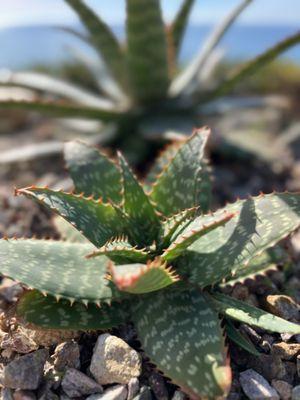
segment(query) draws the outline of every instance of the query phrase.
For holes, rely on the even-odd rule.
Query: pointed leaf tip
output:
[[[118,265],[110,264],[110,270],[112,278],[118,289],[124,291],[135,294],[147,293],[164,288],[178,281],[178,276],[169,268],[167,268],[166,263],[164,263],[159,260],[153,260],[155,261],[150,261],[146,264],[138,264]]]
[[[206,162],[205,157],[205,148],[210,132],[210,128],[204,127],[205,128],[195,130],[191,137],[181,145],[171,160],[164,168],[162,172],[158,177],[150,194],[151,198],[157,206],[158,211],[162,212],[166,216],[170,216],[186,209],[199,206],[202,211],[206,212],[210,196],[210,187]]]

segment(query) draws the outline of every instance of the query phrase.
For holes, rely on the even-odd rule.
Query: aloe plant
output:
[[[115,133],[114,140],[118,147],[137,141],[139,137],[150,139],[168,138],[168,134],[185,131],[189,133],[192,127],[203,121],[203,106],[208,102],[230,92],[234,86],[286,50],[300,41],[300,32],[287,38],[237,70],[234,70],[220,82],[216,82],[213,75],[218,57],[217,46],[224,35],[240,14],[253,0],[243,0],[212,33],[200,50],[186,67],[181,70],[178,59],[182,42],[194,1],[184,0],[174,20],[168,25],[164,25],[159,0],[126,0],[127,9],[126,30],[126,45],[122,45],[102,19],[81,0],[65,0],[78,16],[87,31],[83,34],[70,29],[65,29],[95,49],[101,60],[98,65],[91,64],[84,60],[86,72],[94,75],[99,85],[98,93],[91,93],[87,90],[49,76],[38,73],[18,72],[5,73],[0,76],[1,84],[22,86],[36,91],[37,99],[33,101],[23,101],[1,100],[0,108],[18,108],[51,114],[56,117],[76,118],[97,120],[102,123],[93,127],[98,131],[106,132],[108,124]]]
[[[51,328],[86,330],[111,328],[130,321],[134,323],[143,349],[154,364],[195,400],[201,396],[213,398],[229,390],[231,375],[225,342],[225,335],[256,355],[258,351],[238,332],[230,320],[241,321],[270,331],[300,333],[300,326],[280,318],[223,294],[221,290],[222,282],[233,283],[273,267],[283,254],[270,248],[300,226],[300,194],[273,193],[238,201],[210,213],[210,171],[206,157],[205,148],[209,135],[209,128],[198,129],[188,140],[167,148],[161,155],[143,183],[139,182],[120,153],[116,163],[93,148],[76,141],[65,144],[65,159],[75,186],[74,192],[70,193],[34,186],[16,190],[16,194],[22,194],[39,202],[60,216],[55,222],[65,240],[5,239],[0,240],[0,273],[21,282],[28,289],[18,302],[16,309],[17,317],[31,324]],[[222,318],[229,321],[222,325]]]

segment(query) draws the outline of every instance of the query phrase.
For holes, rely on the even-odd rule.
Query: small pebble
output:
[[[26,330],[19,326],[16,330],[9,333],[3,334],[0,348],[10,350],[22,354],[26,354],[38,349],[39,347],[31,337],[27,334]]]
[[[297,304],[291,297],[284,295],[268,295],[266,298],[266,305],[269,311],[273,313],[278,316],[288,320],[298,320],[299,318],[299,308]]]
[[[140,376],[142,367],[141,356],[125,342],[121,339],[115,336],[108,334],[101,334],[98,338],[94,349],[90,367],[90,372],[98,383],[103,384],[119,383],[127,385],[131,378],[138,377]]]
[[[277,391],[280,396],[280,399],[285,400],[290,400],[292,395],[292,385],[291,385],[284,381],[280,380],[272,380],[272,385],[276,391]]]
[[[270,386],[270,384],[260,375],[252,369],[248,369],[240,374],[240,382],[243,390],[250,400],[260,400],[264,399],[275,400],[280,400],[279,396],[276,390]]]
[[[102,394],[95,394],[87,397],[86,400],[126,400],[127,396],[127,389],[125,385],[118,385],[111,387],[108,389]]]
[[[259,357],[250,355],[248,358],[248,362],[247,364],[248,368],[253,369],[260,374],[269,381],[273,379],[283,379],[287,373],[285,363],[277,356],[270,354],[271,355],[265,354],[261,354]]]
[[[164,378],[159,374],[155,372],[154,372],[148,377],[149,384],[157,400],[168,400],[169,398],[168,392],[165,383]]]
[[[24,290],[22,287],[22,285],[8,278],[3,278],[0,287],[0,293],[4,298],[4,299],[10,303],[16,301],[19,296],[20,298],[20,296]]]
[[[300,344],[296,343],[290,343],[280,342],[282,343],[277,343],[273,345],[272,350],[273,355],[278,355],[281,359],[286,360],[291,360],[299,354],[300,354]]]
[[[45,349],[41,349],[29,354],[20,357],[15,359],[5,366],[3,372],[3,383],[5,387],[16,389],[22,389],[33,390],[37,389],[42,379],[43,373],[44,365],[48,356],[48,351]]]
[[[131,400],[136,396],[139,391],[139,380],[136,378],[131,378],[128,384],[128,393],[127,400]]]
[[[26,390],[16,390],[13,395],[14,399],[15,400],[35,400],[36,398],[36,396],[34,392]]]
[[[80,351],[78,343],[74,341],[70,341],[68,342],[64,342],[58,345],[55,350],[54,354],[52,356],[54,366],[57,371],[63,371],[67,368],[71,368],[78,369],[80,368]]]
[[[231,296],[239,300],[245,301],[249,296],[249,292],[248,287],[240,283],[237,283],[234,287],[232,291]]]
[[[292,389],[292,400],[300,400],[300,385],[296,386]]]
[[[53,392],[52,390],[48,389],[44,391],[43,394],[38,397],[38,400],[59,400],[59,399],[58,395]]]
[[[62,381],[61,385],[65,393],[70,397],[78,397],[91,394],[98,393],[103,393],[103,387],[86,375],[79,371],[72,368],[67,369]]]
[[[286,361],[285,363],[284,361],[285,374],[281,379],[291,384],[295,383],[294,382],[295,376],[297,372],[296,364],[295,363],[290,361]],[[280,379],[279,377],[278,379]]]
[[[152,400],[152,396],[150,388],[147,386],[143,386],[140,391],[140,393],[132,400]]]
[[[13,390],[8,388],[5,388],[5,387],[1,389],[1,400],[13,400]]]
[[[187,397],[186,396],[184,393],[178,390],[176,392],[175,390],[174,396],[173,394],[172,400],[186,400]]]

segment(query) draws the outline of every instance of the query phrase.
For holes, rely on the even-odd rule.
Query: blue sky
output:
[[[76,21],[76,17],[63,0],[0,0],[0,28],[8,27],[18,25],[45,24],[71,24]],[[300,0],[253,0],[253,2],[244,13],[240,19],[240,23],[247,24],[300,25]],[[192,22],[197,23],[213,23],[219,20],[228,10],[236,5],[240,1],[236,0],[197,0],[193,11]],[[87,0],[85,1],[101,14],[109,23],[114,24],[123,23],[125,9],[124,0]],[[163,9],[166,20],[170,20],[176,11],[182,0],[162,0]]]

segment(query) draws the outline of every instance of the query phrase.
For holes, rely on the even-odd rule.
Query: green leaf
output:
[[[109,329],[124,323],[128,319],[123,307],[119,304],[107,305],[102,305],[100,309],[94,304],[89,304],[88,307],[76,301],[72,306],[68,300],[60,300],[58,303],[53,296],[44,296],[36,290],[26,293],[22,296],[17,305],[16,313],[19,318],[23,318],[28,323],[45,328],[55,329],[82,330],[90,330]]]
[[[87,196],[93,195],[101,199],[105,202],[110,200],[115,203],[120,203],[122,198],[121,193],[122,189],[121,180],[121,174],[120,170],[115,163],[95,148],[76,141],[73,141],[66,144],[64,149],[64,153],[66,164],[75,185],[76,191],[79,193],[83,192]]]
[[[171,242],[172,238],[176,232],[178,234],[182,232],[185,228],[191,221],[196,214],[197,208],[196,207],[184,210],[168,218],[162,222],[161,235],[161,242],[160,247],[165,248],[169,246]]]
[[[110,268],[112,278],[119,290],[134,294],[144,294],[162,289],[178,281],[178,278],[170,268],[167,268],[165,263],[158,259],[151,262],[149,261],[147,265],[138,263],[139,264],[117,265],[111,265]]]
[[[229,339],[248,352],[256,356],[260,356],[260,354],[250,340],[247,339],[244,335],[240,333],[238,329],[236,329],[232,322],[229,320],[227,320],[225,325],[226,333]]]
[[[15,100],[0,100],[0,109],[18,109],[43,113],[59,118],[61,117],[64,118],[70,117],[75,118],[79,118],[96,119],[107,122],[120,120],[123,116],[124,110],[112,109],[103,109],[96,107],[90,107],[64,103],[56,101],[45,101],[39,100],[35,101]]]
[[[132,305],[132,317],[143,349],[157,367],[161,371],[193,398],[198,398],[202,396],[206,398],[216,398],[229,390],[231,381],[231,372],[226,360],[226,355],[220,322],[217,314],[199,291],[183,292],[160,291],[149,296],[141,297]]]
[[[87,256],[90,257],[96,257],[100,255],[104,255],[108,257],[117,264],[127,264],[131,262],[134,263],[142,263],[146,262],[149,258],[149,254],[145,250],[134,247],[125,239],[116,239],[108,242],[101,248],[96,250],[92,253]]]
[[[16,192],[19,194],[23,194],[41,203],[51,210],[57,213],[68,221],[97,247],[104,245],[108,240],[124,233],[122,222],[122,214],[112,205],[108,203],[106,204],[101,201],[97,201],[91,198],[86,198],[80,195],[76,195],[59,191],[55,191],[45,188],[28,187],[30,188],[21,189]]]
[[[90,39],[101,58],[105,63],[114,77],[123,87],[126,86],[126,80],[125,57],[116,38],[108,26],[87,6],[80,0],[65,0],[74,10],[89,33],[90,35]]]
[[[167,145],[165,148],[159,155],[156,159],[149,171],[145,179],[145,186],[147,190],[151,190],[151,186],[153,185],[160,175],[168,165],[172,159],[173,159],[177,152],[181,144],[177,141]]]
[[[211,59],[213,52],[221,40],[238,17],[253,0],[243,0],[235,6],[216,27],[201,46],[199,53],[197,54],[176,78],[172,81],[170,89],[170,94],[174,97],[180,96],[184,93],[190,95],[197,87],[197,77],[202,70],[207,66],[207,64]]]
[[[192,8],[194,3],[194,0],[183,0],[183,1],[179,10],[174,20],[171,25],[171,29],[173,41],[173,43],[177,57],[178,57],[181,46],[183,39],[184,34],[188,23],[188,19]]]
[[[285,320],[281,318],[245,303],[223,294],[219,293],[213,293],[213,302],[218,311],[226,316],[226,317],[240,321],[247,324],[251,325],[273,332],[281,333],[300,334],[300,325]]]
[[[212,231],[217,228],[224,225],[233,218],[235,214],[224,211],[223,214],[214,215],[214,214],[207,216],[202,217],[198,217],[189,224],[187,226],[175,239],[162,255],[162,259],[168,261],[172,260],[178,257],[193,243],[201,237]]]
[[[166,37],[160,7],[159,0],[127,0],[127,21],[126,25],[127,35],[127,50],[129,73],[134,97],[138,102],[145,103],[150,103],[162,99],[166,96],[168,85],[168,73],[167,54]]]
[[[140,184],[131,171],[127,163],[123,157],[119,154],[119,161],[122,172],[124,193],[124,211],[129,216],[130,222],[130,232],[133,236],[137,244],[144,246],[146,245],[150,245],[158,238],[160,227],[160,222],[155,210]]]
[[[212,92],[203,96],[202,102],[210,101],[213,99],[224,95],[231,91],[238,83],[244,80],[249,76],[255,73],[264,66],[272,61],[281,54],[293,46],[300,42],[300,31],[290,36],[273,46],[257,57],[251,60],[243,66],[232,72],[233,73]]]
[[[232,277],[221,286],[232,286],[239,282],[244,282],[248,279],[254,279],[257,275],[261,275],[273,269],[277,268],[277,264],[281,264],[288,262],[288,254],[281,248],[279,246],[269,249],[253,258],[247,265],[240,265],[234,273]]]
[[[278,242],[291,233],[300,225],[300,195],[286,193],[278,194],[274,193],[238,201],[218,211],[214,214],[223,213],[225,209],[229,213],[237,213],[234,217],[222,227],[215,229],[199,239],[191,245],[183,256],[176,260],[179,275],[184,275],[190,282],[195,283],[202,287],[216,283],[229,276],[243,265],[247,265],[255,257]]]
[[[54,225],[56,229],[61,236],[62,239],[72,243],[90,243],[88,239],[79,232],[76,228],[63,218],[57,215],[53,219]]]
[[[95,247],[90,244],[70,243],[57,241],[24,239],[12,239],[6,240],[2,239],[0,242],[0,273],[24,284],[29,287],[54,296],[58,298],[63,297],[71,301],[75,300],[83,302],[109,302],[115,298],[120,298],[121,294],[116,289],[112,283],[105,278],[107,271],[107,267],[108,259],[103,256],[96,259],[87,259],[86,254],[90,253]]]
[[[199,206],[202,211],[204,211],[202,205],[207,205],[207,190],[202,190],[204,185],[206,189],[207,184],[204,167],[204,150],[211,130],[204,128],[197,131],[183,144],[153,185],[153,189],[150,195],[152,199],[156,204],[157,209],[166,216],[173,215],[185,209]]]

